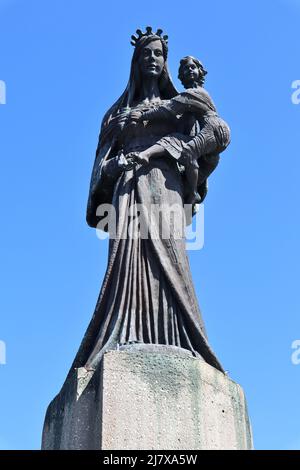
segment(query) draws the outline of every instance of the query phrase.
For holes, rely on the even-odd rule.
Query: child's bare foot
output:
[[[146,151],[144,152],[132,152],[126,155],[126,158],[132,160],[141,164],[145,164],[149,163],[149,155]]]
[[[186,204],[200,204],[201,202],[201,198],[198,192],[196,190],[188,195],[186,200]]]
[[[148,152],[144,151],[143,151],[139,153],[137,152],[135,153],[136,157],[136,159],[139,163],[144,164],[148,164],[149,162],[149,156]]]

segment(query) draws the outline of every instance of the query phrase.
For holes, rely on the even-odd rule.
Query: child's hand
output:
[[[134,161],[141,164],[148,164],[149,162],[149,157],[150,157],[147,151],[142,151],[144,152],[132,152],[126,155],[127,162],[128,161]]]

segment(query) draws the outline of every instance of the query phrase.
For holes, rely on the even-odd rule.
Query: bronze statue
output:
[[[152,235],[161,233],[157,222],[151,220],[151,233],[149,237],[127,237],[129,219],[139,234],[138,211],[144,211],[154,204],[160,207],[179,207],[177,217],[184,217],[184,204],[203,201],[207,191],[206,180],[219,161],[219,154],[229,143],[229,130],[225,122],[218,117],[215,107],[208,94],[202,87],[205,73],[203,66],[196,58],[188,57],[183,59],[180,66],[180,77],[186,89],[184,93],[178,93],[173,84],[167,67],[168,39],[159,29],[155,32],[148,26],[145,33],[137,29],[137,36],[131,36],[134,49],[129,80],[125,91],[106,113],[102,123],[91,180],[87,212],[87,223],[94,228],[103,219],[96,210],[104,204],[111,204],[116,213],[116,233],[110,237],[107,269],[95,311],[72,367],[84,367],[95,370],[105,351],[129,344],[157,344],[186,349],[221,371],[222,367],[209,345],[193,285],[185,244],[185,238],[172,229],[168,238]],[[170,223],[163,210],[161,225]]]

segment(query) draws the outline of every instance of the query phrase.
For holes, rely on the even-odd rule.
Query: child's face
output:
[[[198,66],[194,63],[192,59],[188,59],[184,64],[182,68],[182,82],[184,86],[191,86],[195,83],[199,83],[199,76],[200,74]]]

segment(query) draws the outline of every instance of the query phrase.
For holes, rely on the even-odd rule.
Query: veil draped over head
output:
[[[102,122],[100,138],[105,138],[105,129],[111,117],[118,113],[123,108],[130,107],[139,101],[142,81],[139,64],[139,59],[142,49],[151,42],[157,40],[161,41],[163,48],[163,53],[165,61],[163,69],[158,81],[158,86],[160,93],[160,99],[170,99],[179,94],[174,85],[168,68],[167,61],[168,50],[166,42],[159,36],[155,34],[151,35],[142,37],[136,44],[132,58],[129,78],[128,83],[123,93],[105,114]]]
[[[140,38],[136,43],[131,63],[130,74],[127,86],[122,94],[106,113],[102,121],[98,144],[91,178],[87,209],[87,222],[91,227],[96,227],[97,223],[96,211],[98,206],[103,203],[110,203],[112,195],[110,189],[101,184],[101,169],[104,161],[114,156],[117,152],[115,145],[117,132],[116,125],[110,120],[125,108],[129,108],[140,101],[141,97],[140,95],[142,87],[142,78],[140,70],[139,60],[142,49],[151,42],[158,40],[162,42],[163,54],[165,61],[162,72],[158,80],[158,87],[160,94],[160,98],[163,100],[171,99],[178,94],[169,72],[167,62],[168,48],[166,43],[161,37],[156,34],[151,34]]]

